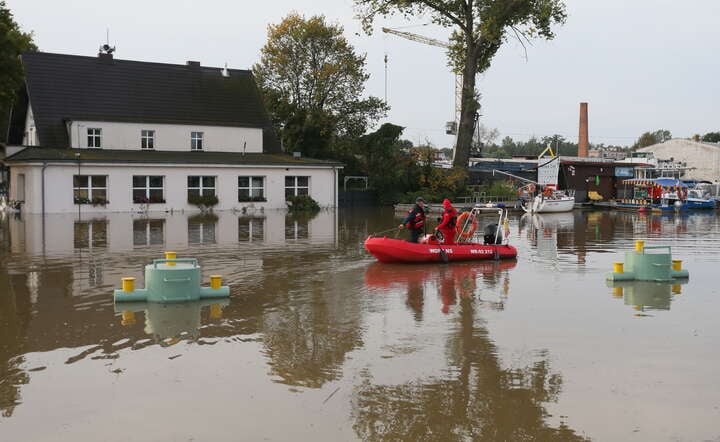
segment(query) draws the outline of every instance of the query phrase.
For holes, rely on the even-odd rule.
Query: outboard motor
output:
[[[487,245],[497,244],[501,244],[503,239],[502,232],[498,230],[499,228],[497,224],[490,224],[485,227],[484,232],[484,244]],[[497,234],[497,240],[495,239]]]

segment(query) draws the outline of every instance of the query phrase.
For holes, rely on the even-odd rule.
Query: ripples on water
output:
[[[216,216],[159,215],[146,218],[121,213],[100,217],[51,216],[16,219],[5,215],[0,226],[0,411],[0,430],[18,440],[98,440],[89,435],[104,434],[103,440],[127,440],[127,434],[104,433],[116,424],[148,428],[151,439],[236,439],[227,431],[241,429],[248,438],[344,440],[585,440],[691,440],[711,436],[720,393],[692,384],[673,386],[688,377],[714,384],[717,357],[705,358],[703,366],[683,364],[681,377],[672,368],[678,358],[688,361],[710,351],[719,330],[707,310],[718,307],[711,279],[720,248],[719,219],[714,213],[671,216],[594,212],[512,217],[510,241],[519,248],[518,260],[428,265],[390,265],[377,263],[362,250],[366,236],[398,225],[391,210],[325,211],[313,218],[292,218],[280,212],[249,214],[221,213]],[[219,273],[232,288],[229,301],[162,305],[113,306],[112,291],[124,276],[135,276],[142,287],[144,265],[168,250],[200,259],[204,275]],[[636,239],[669,245],[691,270],[691,283],[681,287],[654,284],[614,290],[605,285],[604,275]],[[668,413],[657,399],[683,398],[695,424],[657,422]],[[188,410],[202,410],[203,425]],[[153,425],[147,423],[144,410],[153,410]],[[639,350],[626,352],[625,343]],[[613,419],[612,430],[603,422]]]

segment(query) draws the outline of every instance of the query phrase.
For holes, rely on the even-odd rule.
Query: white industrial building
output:
[[[701,142],[685,139],[680,139],[676,138],[664,142],[652,145],[639,149],[638,152],[651,152],[658,161],[666,161],[672,163],[681,163],[682,167],[685,171],[682,178],[700,180],[705,180],[713,182],[720,180],[720,144]]]
[[[265,111],[251,71],[202,67],[196,62],[178,65],[118,60],[105,53],[90,57],[43,53],[29,53],[22,56],[27,83],[13,109],[3,163],[9,172],[9,200],[23,202],[21,211],[30,213],[197,211],[187,200],[192,196],[214,196],[218,198],[217,210],[268,209],[286,208],[286,196],[309,195],[324,207],[335,207],[337,203],[337,178],[341,163],[297,157],[283,153]]]

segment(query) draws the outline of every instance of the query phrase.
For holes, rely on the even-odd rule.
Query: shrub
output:
[[[214,206],[218,204],[219,201],[216,195],[192,195],[188,197],[188,203],[196,206],[203,212],[207,211],[211,211]]]
[[[320,206],[313,198],[308,195],[299,195],[297,196],[292,196],[287,198],[286,202],[289,211],[294,213],[301,212],[308,212],[312,213],[320,210]]]

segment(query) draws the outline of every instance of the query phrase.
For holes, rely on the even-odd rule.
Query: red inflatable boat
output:
[[[440,262],[497,259],[515,258],[517,254],[515,247],[503,244],[493,245],[488,245],[476,243],[464,243],[449,245],[445,245],[429,243],[413,243],[402,240],[383,237],[371,237],[365,241],[365,249],[380,262]]]

